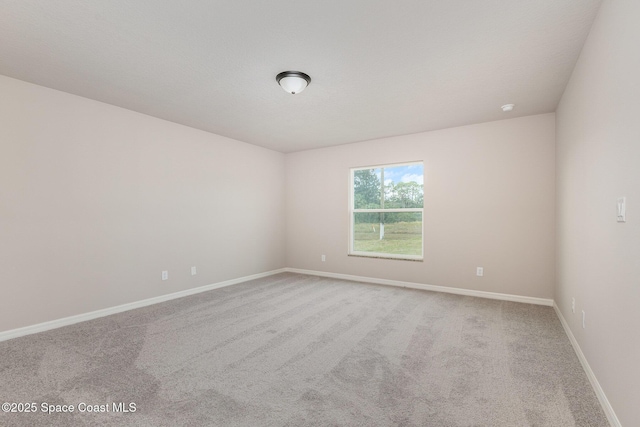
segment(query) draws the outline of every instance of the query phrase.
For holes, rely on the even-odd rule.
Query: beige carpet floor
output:
[[[0,413],[1,426],[498,426],[558,426],[603,427],[609,425],[553,308],[547,307],[285,273],[0,343],[0,401],[33,404],[31,413]],[[43,405],[74,405],[74,412],[43,413]]]

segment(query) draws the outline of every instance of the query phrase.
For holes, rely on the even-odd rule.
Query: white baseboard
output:
[[[164,295],[130,303],[54,320],[11,330],[0,332],[0,342],[14,338],[37,333],[122,312],[151,305],[203,292],[285,272],[290,272],[348,280],[426,290],[472,296],[541,305],[552,306],[553,300],[538,298],[471,290],[398,281],[343,274],[290,268],[283,268],[266,272],[238,278]]]
[[[150,298],[143,300],[81,314],[11,330],[0,332],[0,342],[14,338],[37,333],[77,323],[102,317],[171,300],[207,291],[228,286],[285,272],[285,268],[242,277],[173,293]]]
[[[622,427],[612,407],[605,394],[581,349],[569,326],[556,303],[554,302],[553,306],[558,317],[571,343],[576,354],[584,369],[598,399],[612,427]]]
[[[347,280],[394,286],[417,289],[455,294],[500,300],[525,303],[548,306],[553,306],[553,299],[548,299],[540,298],[498,293],[440,286],[423,284],[417,283],[367,277],[343,274],[291,268],[285,268],[285,271],[290,272],[318,276]]]

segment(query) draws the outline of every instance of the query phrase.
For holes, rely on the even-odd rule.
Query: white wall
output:
[[[637,426],[640,419],[640,276],[640,5],[637,0],[604,0],[557,111],[557,247],[558,259],[556,301],[621,423],[625,426]],[[627,223],[616,223],[616,198],[627,196]],[[586,329],[581,326],[581,310],[586,312]],[[571,311],[571,297],[576,297],[576,314]]]
[[[555,234],[554,226],[555,204],[555,115],[546,114],[391,138],[288,154],[286,160],[287,226],[286,250],[288,267],[420,283],[552,299],[555,273]],[[424,160],[425,181],[424,232],[424,262],[348,257],[348,217],[349,167]],[[476,277],[476,266],[484,266],[485,277]],[[327,254],[327,262],[321,262],[321,254]]]
[[[12,329],[239,277],[284,267],[284,155],[279,153],[83,98],[0,76],[0,291],[0,332]],[[169,281],[161,281],[161,270],[169,270]],[[198,275],[190,276],[190,266],[198,266]]]

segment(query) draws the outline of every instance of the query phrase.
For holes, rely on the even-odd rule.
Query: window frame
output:
[[[363,170],[389,168],[401,166],[422,165],[422,172],[424,178],[424,162],[421,160],[387,164],[382,164],[349,168],[349,189],[348,206],[349,224],[348,247],[348,256],[411,261],[423,262],[424,258],[424,201],[422,208],[360,209],[354,209],[355,198],[354,193],[354,179],[355,171]],[[422,215],[421,238],[421,255],[398,254],[394,254],[375,252],[354,251],[355,213],[393,213],[395,212],[420,212]],[[423,185],[423,198],[424,196],[424,183]]]

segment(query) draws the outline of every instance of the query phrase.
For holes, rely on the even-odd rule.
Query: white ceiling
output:
[[[288,152],[554,111],[602,0],[272,0],[268,1],[216,0],[179,1],[175,0],[0,0],[0,74],[68,92],[283,152]],[[304,93],[289,95],[276,84],[276,73],[291,69],[306,72],[313,80]],[[501,104],[516,103],[513,113],[502,113]]]

